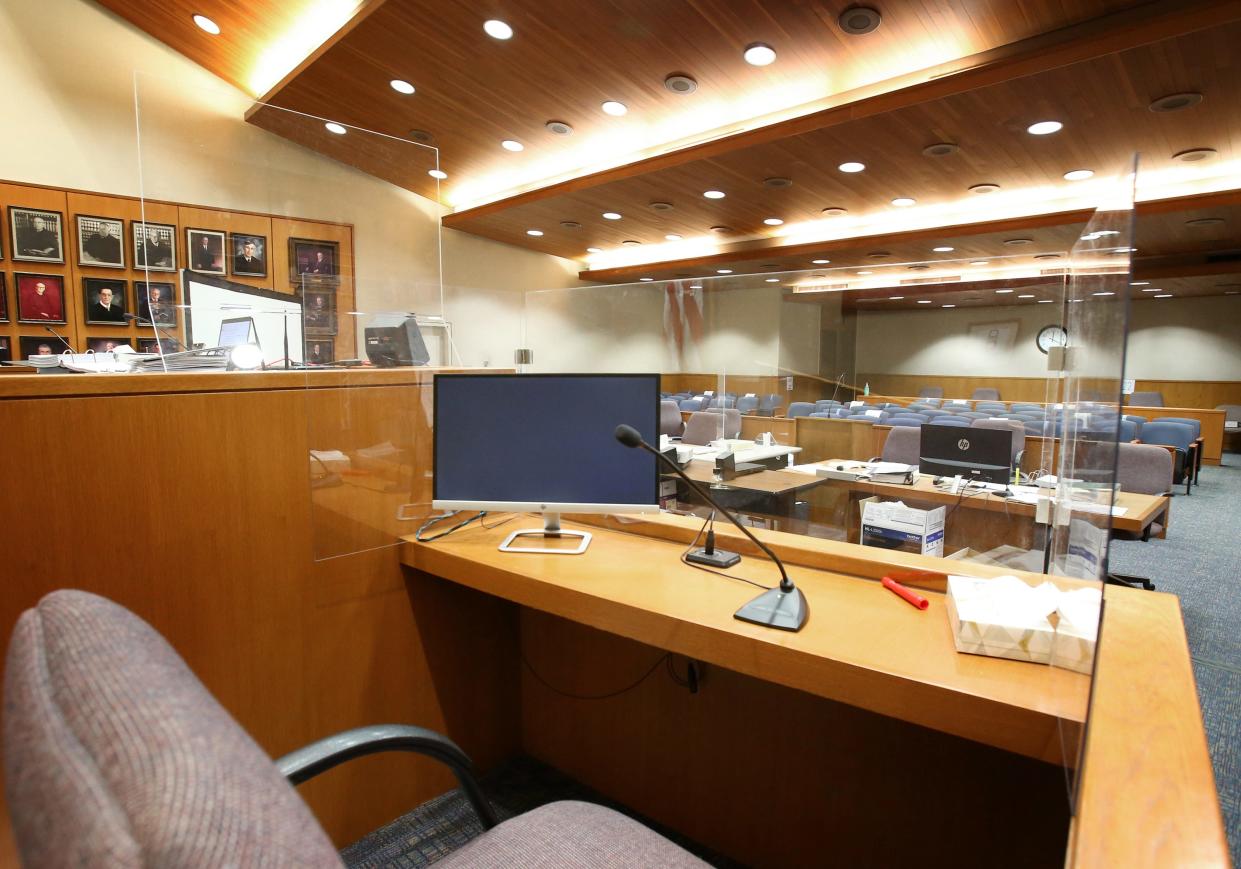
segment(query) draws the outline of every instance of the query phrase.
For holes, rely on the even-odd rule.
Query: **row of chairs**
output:
[[[1139,407],[1165,407],[1164,400],[1161,392],[1155,391],[1135,391],[1124,399],[1126,404]],[[982,387],[974,389],[971,400],[989,400],[998,401],[1000,397],[999,390],[994,388]],[[936,386],[925,386],[920,389],[918,399],[942,399],[944,395],[944,388]]]
[[[664,397],[660,400],[675,402],[680,410],[689,412],[705,410],[735,409],[744,414],[751,414],[765,416],[779,416],[784,406],[779,394],[769,394],[764,396],[750,395],[737,396],[730,394],[720,396],[684,396],[676,395]]]

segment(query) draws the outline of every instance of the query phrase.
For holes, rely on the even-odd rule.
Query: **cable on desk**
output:
[[[522,648],[521,653],[521,661],[535,679],[546,688],[554,693],[568,698],[580,700],[600,700],[609,699],[631,691],[638,687],[648,679],[657,669],[663,663],[670,658],[670,653],[665,653],[660,656],[643,675],[631,684],[618,690],[598,695],[581,695],[559,689],[548,682],[531,664]]]
[[[439,522],[457,516],[464,511],[455,510],[448,513],[429,518],[415,533],[415,539],[419,542],[431,542],[442,538],[476,521],[480,521],[487,515],[486,511],[480,512],[435,535],[428,537],[422,536],[426,529]]]
[[[709,516],[688,548],[681,554],[680,559],[682,563],[690,567],[730,579],[743,582],[768,591],[775,588],[741,576],[731,574],[700,564],[688,561],[687,556],[693,549],[697,547],[704,532],[711,521],[711,517]]]
[[[519,514],[511,514],[500,521],[488,526],[484,520],[480,522],[482,529],[491,530],[513,520]]]

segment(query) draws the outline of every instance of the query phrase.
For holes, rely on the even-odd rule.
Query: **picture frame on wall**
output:
[[[137,351],[141,353],[153,353],[157,354],[161,352],[161,344],[163,354],[169,354],[178,352],[179,348],[176,341],[171,338],[138,338],[138,344]]]
[[[234,233],[229,233],[229,244],[231,272],[234,276],[267,277],[267,240],[265,236]]]
[[[176,270],[176,247],[175,242],[176,226],[151,222],[131,221],[131,228],[134,268],[139,270],[172,272]]]
[[[83,278],[83,300],[86,313],[85,320],[87,324],[126,325],[128,281],[122,280],[91,278]]]
[[[134,281],[135,299],[139,325],[148,326],[154,324],[160,326],[175,327],[177,323],[177,316],[175,284],[171,282]]]
[[[54,356],[59,355],[59,350],[65,349],[54,336],[48,335],[42,337],[22,336],[18,338],[19,360],[25,360],[31,356]]]
[[[0,362],[8,362],[12,361],[12,354],[11,339],[7,336],[0,336]]]
[[[220,231],[186,228],[186,254],[189,269],[200,273],[224,276],[226,272],[225,253],[225,233]]]
[[[61,212],[9,205],[8,210],[12,255],[14,261],[63,264],[65,262],[63,236],[63,216]]]
[[[125,268],[123,221],[119,219],[79,214],[75,216],[79,265],[100,268]]]
[[[334,350],[335,338],[308,337],[306,341],[305,358],[307,363],[317,365],[331,365],[335,360],[335,354]]]
[[[97,353],[114,352],[118,347],[129,344],[129,339],[126,337],[87,337],[87,349]]]
[[[339,243],[330,241],[289,238],[289,249],[290,279],[296,284],[304,277],[335,279],[339,277]]]
[[[64,287],[64,277],[57,275],[14,273],[16,292],[18,319],[19,323],[52,324],[63,324],[67,323]]]
[[[336,294],[334,289],[308,289],[303,291],[303,331],[306,336],[335,336],[337,332]]]
[[[0,323],[10,323],[7,305],[8,298],[7,293],[6,277],[5,273],[0,272]]]

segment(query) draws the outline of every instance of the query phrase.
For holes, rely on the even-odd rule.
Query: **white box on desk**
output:
[[[942,507],[926,510],[908,507],[902,502],[881,501],[877,496],[860,501],[861,517],[860,544],[943,557],[944,529],[946,510]]]
[[[993,610],[984,600],[984,588],[998,579],[967,577],[949,575],[946,605],[957,651],[1038,663],[1050,663],[1056,639],[1055,628],[1045,615],[1031,614],[1024,617],[1011,616],[998,621]]]

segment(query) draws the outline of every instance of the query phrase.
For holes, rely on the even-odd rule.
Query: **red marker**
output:
[[[912,591],[889,577],[885,576],[882,580],[882,585],[889,590],[900,597],[919,610],[926,610],[929,606],[929,601],[925,598]]]

